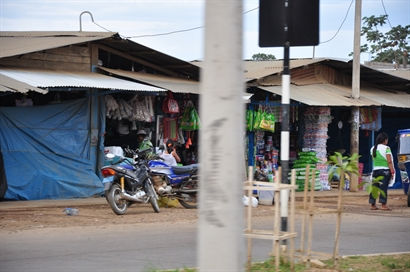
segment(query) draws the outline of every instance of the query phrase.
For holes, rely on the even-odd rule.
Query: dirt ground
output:
[[[13,232],[24,230],[50,228],[60,228],[76,226],[97,226],[102,228],[118,224],[131,224],[164,223],[168,224],[185,222],[195,224],[198,217],[196,209],[186,209],[182,207],[161,207],[160,213],[155,213],[149,204],[135,204],[131,206],[125,215],[121,216],[115,215],[104,198],[94,198],[85,202],[80,200],[72,200],[68,202],[51,200],[45,202],[47,205],[42,202],[28,201],[22,203],[14,202],[0,202],[0,231]],[[344,212],[359,214],[406,217],[410,218],[410,208],[407,207],[407,199],[402,190],[389,194],[388,204],[393,211],[370,210],[370,206],[368,203],[368,196],[363,193],[352,195],[345,195],[343,199],[344,203]],[[331,194],[319,191],[318,194],[323,193],[323,196],[315,198],[315,208],[320,210],[323,209],[335,209],[337,205],[337,198],[335,193]],[[252,210],[253,217],[257,217],[272,216],[274,212],[274,206],[260,205]],[[79,214],[75,216],[67,216],[63,210],[67,207],[78,208]],[[297,194],[296,201],[296,210],[299,211],[303,208],[303,194]]]

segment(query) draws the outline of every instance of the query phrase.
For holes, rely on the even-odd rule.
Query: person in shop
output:
[[[170,139],[166,141],[166,148],[165,146],[163,153],[159,156],[165,161],[163,162],[170,166],[178,166],[176,165],[182,161],[176,151],[175,143]]]
[[[379,195],[379,201],[382,205],[380,209],[385,210],[391,210],[387,205],[387,192],[388,186],[390,179],[395,175],[395,170],[393,165],[393,161],[391,149],[388,145],[388,136],[385,132],[380,132],[376,138],[376,142],[375,146],[371,148],[370,152],[372,157],[373,165],[373,170],[372,174],[373,178],[381,176],[384,178],[378,183],[373,184],[379,188],[385,193]],[[376,199],[370,194],[369,198],[369,202],[371,205],[371,209],[375,210],[379,209],[376,205]]]
[[[151,142],[147,137],[147,134],[145,130],[143,129],[142,129],[137,132],[137,146],[139,151],[143,151],[148,149],[152,149],[153,148],[153,144]]]

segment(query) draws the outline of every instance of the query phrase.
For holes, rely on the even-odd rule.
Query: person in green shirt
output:
[[[388,186],[390,179],[395,175],[395,170],[393,164],[393,159],[390,147],[387,146],[388,142],[388,135],[382,131],[376,138],[376,142],[375,146],[371,148],[370,152],[373,160],[373,170],[372,174],[373,178],[383,176],[383,178],[380,182],[382,183],[377,183],[374,185],[378,187],[385,193],[379,195],[379,201],[382,205],[380,210],[391,210],[387,205],[387,192]],[[371,193],[369,197],[369,201],[372,210],[377,210],[378,208],[376,205],[376,200]]]
[[[137,132],[137,142],[138,149],[139,151],[143,151],[147,149],[153,148],[153,144],[151,142],[147,137],[147,134],[145,130],[143,129],[142,129]]]

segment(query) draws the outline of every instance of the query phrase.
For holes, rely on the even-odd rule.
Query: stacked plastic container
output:
[[[332,119],[330,112],[330,107],[310,107],[306,109],[304,116],[305,120],[305,129],[303,151],[312,151],[316,152],[316,156],[319,160],[316,165],[316,169],[319,170],[319,178],[321,186],[320,190],[330,190],[330,186],[328,180],[328,173],[327,171],[328,167],[326,163],[327,161],[327,149],[328,129],[328,125]]]

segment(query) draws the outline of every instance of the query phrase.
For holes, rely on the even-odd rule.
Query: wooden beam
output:
[[[162,72],[168,75],[173,76],[179,77],[179,74],[159,66],[149,62],[136,57],[131,56],[118,50],[109,47],[98,43],[97,47],[108,52],[119,56],[130,60],[141,64],[154,69]]]
[[[94,43],[89,43],[88,46],[89,46],[90,56],[90,71],[94,70],[93,69],[93,66],[98,66],[98,64],[99,54],[97,45],[93,44]]]

